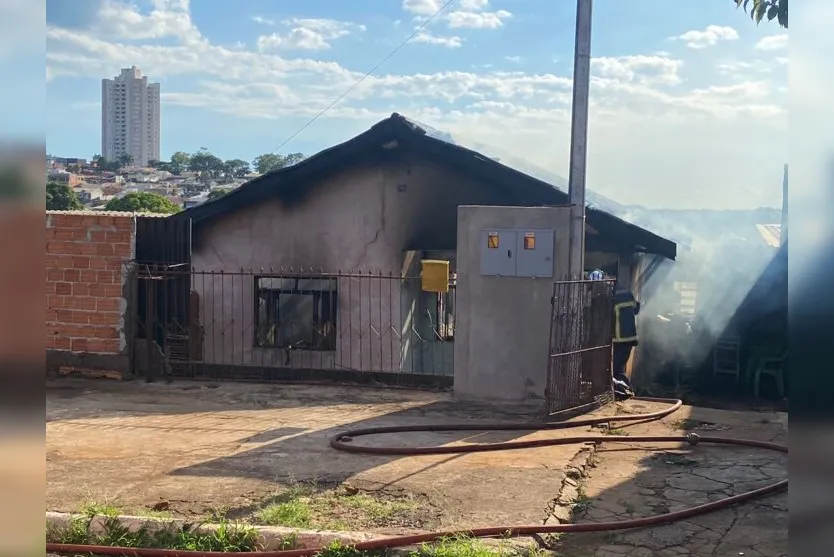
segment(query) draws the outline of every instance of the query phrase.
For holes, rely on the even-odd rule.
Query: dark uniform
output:
[[[625,372],[625,368],[633,349],[638,343],[638,339],[636,323],[636,318],[640,310],[640,304],[629,291],[616,291],[614,299],[614,325],[613,348],[613,379],[615,396],[622,400],[630,397],[634,394],[629,380]]]

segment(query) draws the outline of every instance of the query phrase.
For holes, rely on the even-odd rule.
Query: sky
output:
[[[101,78],[116,76],[121,68],[136,65],[162,88],[162,159],[179,150],[192,152],[204,147],[223,159],[249,159],[271,151],[313,153],[350,138],[395,112],[453,134],[461,141],[489,145],[565,177],[568,171],[575,9],[573,0],[452,0],[444,9],[445,0],[238,0],[231,2],[212,0],[46,0],[46,100],[45,123],[47,152],[57,156],[91,157],[100,151]],[[667,208],[741,209],[781,205],[782,166],[787,160],[788,34],[774,23],[755,24],[729,0],[675,3],[659,0],[595,0],[593,21],[591,101],[587,187],[620,203]],[[285,145],[313,117],[343,94],[344,98]],[[25,127],[26,109],[21,109],[18,123],[11,114],[10,126]],[[357,81],[379,65],[359,86]]]

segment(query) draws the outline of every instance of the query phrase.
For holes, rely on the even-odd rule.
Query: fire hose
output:
[[[683,405],[681,400],[639,397],[631,400],[670,404],[667,408],[652,413],[588,418],[571,421],[544,423],[473,423],[372,427],[352,430],[340,433],[331,438],[330,445],[333,449],[349,453],[400,456],[451,454],[509,450],[572,444],[601,443],[687,443],[694,447],[701,443],[750,447],[788,453],[788,446],[775,443],[753,440],[698,435],[693,433],[683,436],[645,436],[589,435],[552,439],[444,446],[402,447],[364,446],[352,443],[355,438],[371,435],[399,433],[464,431],[538,431],[586,427],[604,424],[658,420],[677,411]],[[770,485],[705,504],[674,512],[649,517],[607,522],[542,525],[501,526],[400,536],[366,541],[350,546],[360,551],[374,551],[434,542],[448,537],[461,536],[484,538],[534,536],[542,534],[616,531],[665,524],[709,513],[787,489],[789,480],[781,480]],[[232,556],[269,557],[311,557],[325,548],[308,548],[272,551],[236,552],[204,551],[189,551],[153,548],[137,548],[91,545],[47,543],[45,551],[61,553],[143,557],[228,557]]]

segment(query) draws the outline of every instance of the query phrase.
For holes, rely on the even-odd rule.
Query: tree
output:
[[[115,198],[109,201],[105,206],[105,210],[112,211],[145,212],[168,214],[179,212],[181,208],[163,196],[155,193],[147,192],[130,193],[120,198]]]
[[[191,159],[191,155],[181,151],[177,151],[171,157],[169,171],[176,175],[179,175],[190,167]]]
[[[224,166],[223,161],[211,153],[205,148],[201,148],[198,152],[192,155],[190,161],[189,170],[199,173],[201,181],[207,183],[210,179],[215,178],[222,174]]]
[[[228,188],[219,188],[217,189],[213,189],[208,193],[207,201],[213,201],[220,198],[229,193],[232,190]]]
[[[48,182],[46,186],[46,210],[79,210],[84,208],[74,191],[66,184],[58,182]]]
[[[242,178],[250,172],[250,166],[248,162],[240,159],[234,159],[225,162],[225,171],[229,177],[238,178]]]
[[[745,13],[749,13],[751,18],[758,24],[765,18],[769,21],[777,20],[778,24],[784,28],[788,28],[788,0],[733,0],[736,4],[737,8],[742,7]]]
[[[285,156],[275,153],[267,153],[259,156],[253,161],[253,165],[256,169],[258,173],[263,174],[278,169],[295,164],[305,158],[303,154],[299,153],[292,153]]]
[[[123,166],[129,166],[133,164],[134,160],[133,156],[127,153],[122,153],[118,158],[119,163]]]

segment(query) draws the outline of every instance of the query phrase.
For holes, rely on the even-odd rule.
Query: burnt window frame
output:
[[[338,277],[326,275],[304,276],[270,275],[259,275],[254,277],[254,301],[253,348],[286,350],[290,349],[319,352],[332,352],[336,350],[337,340],[338,306]],[[312,296],[313,326],[311,337],[319,341],[312,344],[282,344],[280,335],[276,335],[272,342],[268,341],[269,328],[277,322],[280,328],[280,294],[307,295]],[[270,288],[261,286],[261,279],[284,281],[293,281],[294,288]],[[265,302],[264,306],[267,311],[266,324],[267,330],[261,330],[261,293],[269,293],[269,297],[264,298]],[[299,288],[300,281],[315,281],[328,285],[330,288]],[[324,319],[319,315],[323,308],[323,300],[325,296],[329,297],[329,317]],[[321,334],[321,328],[329,322],[330,328],[326,334]]]

